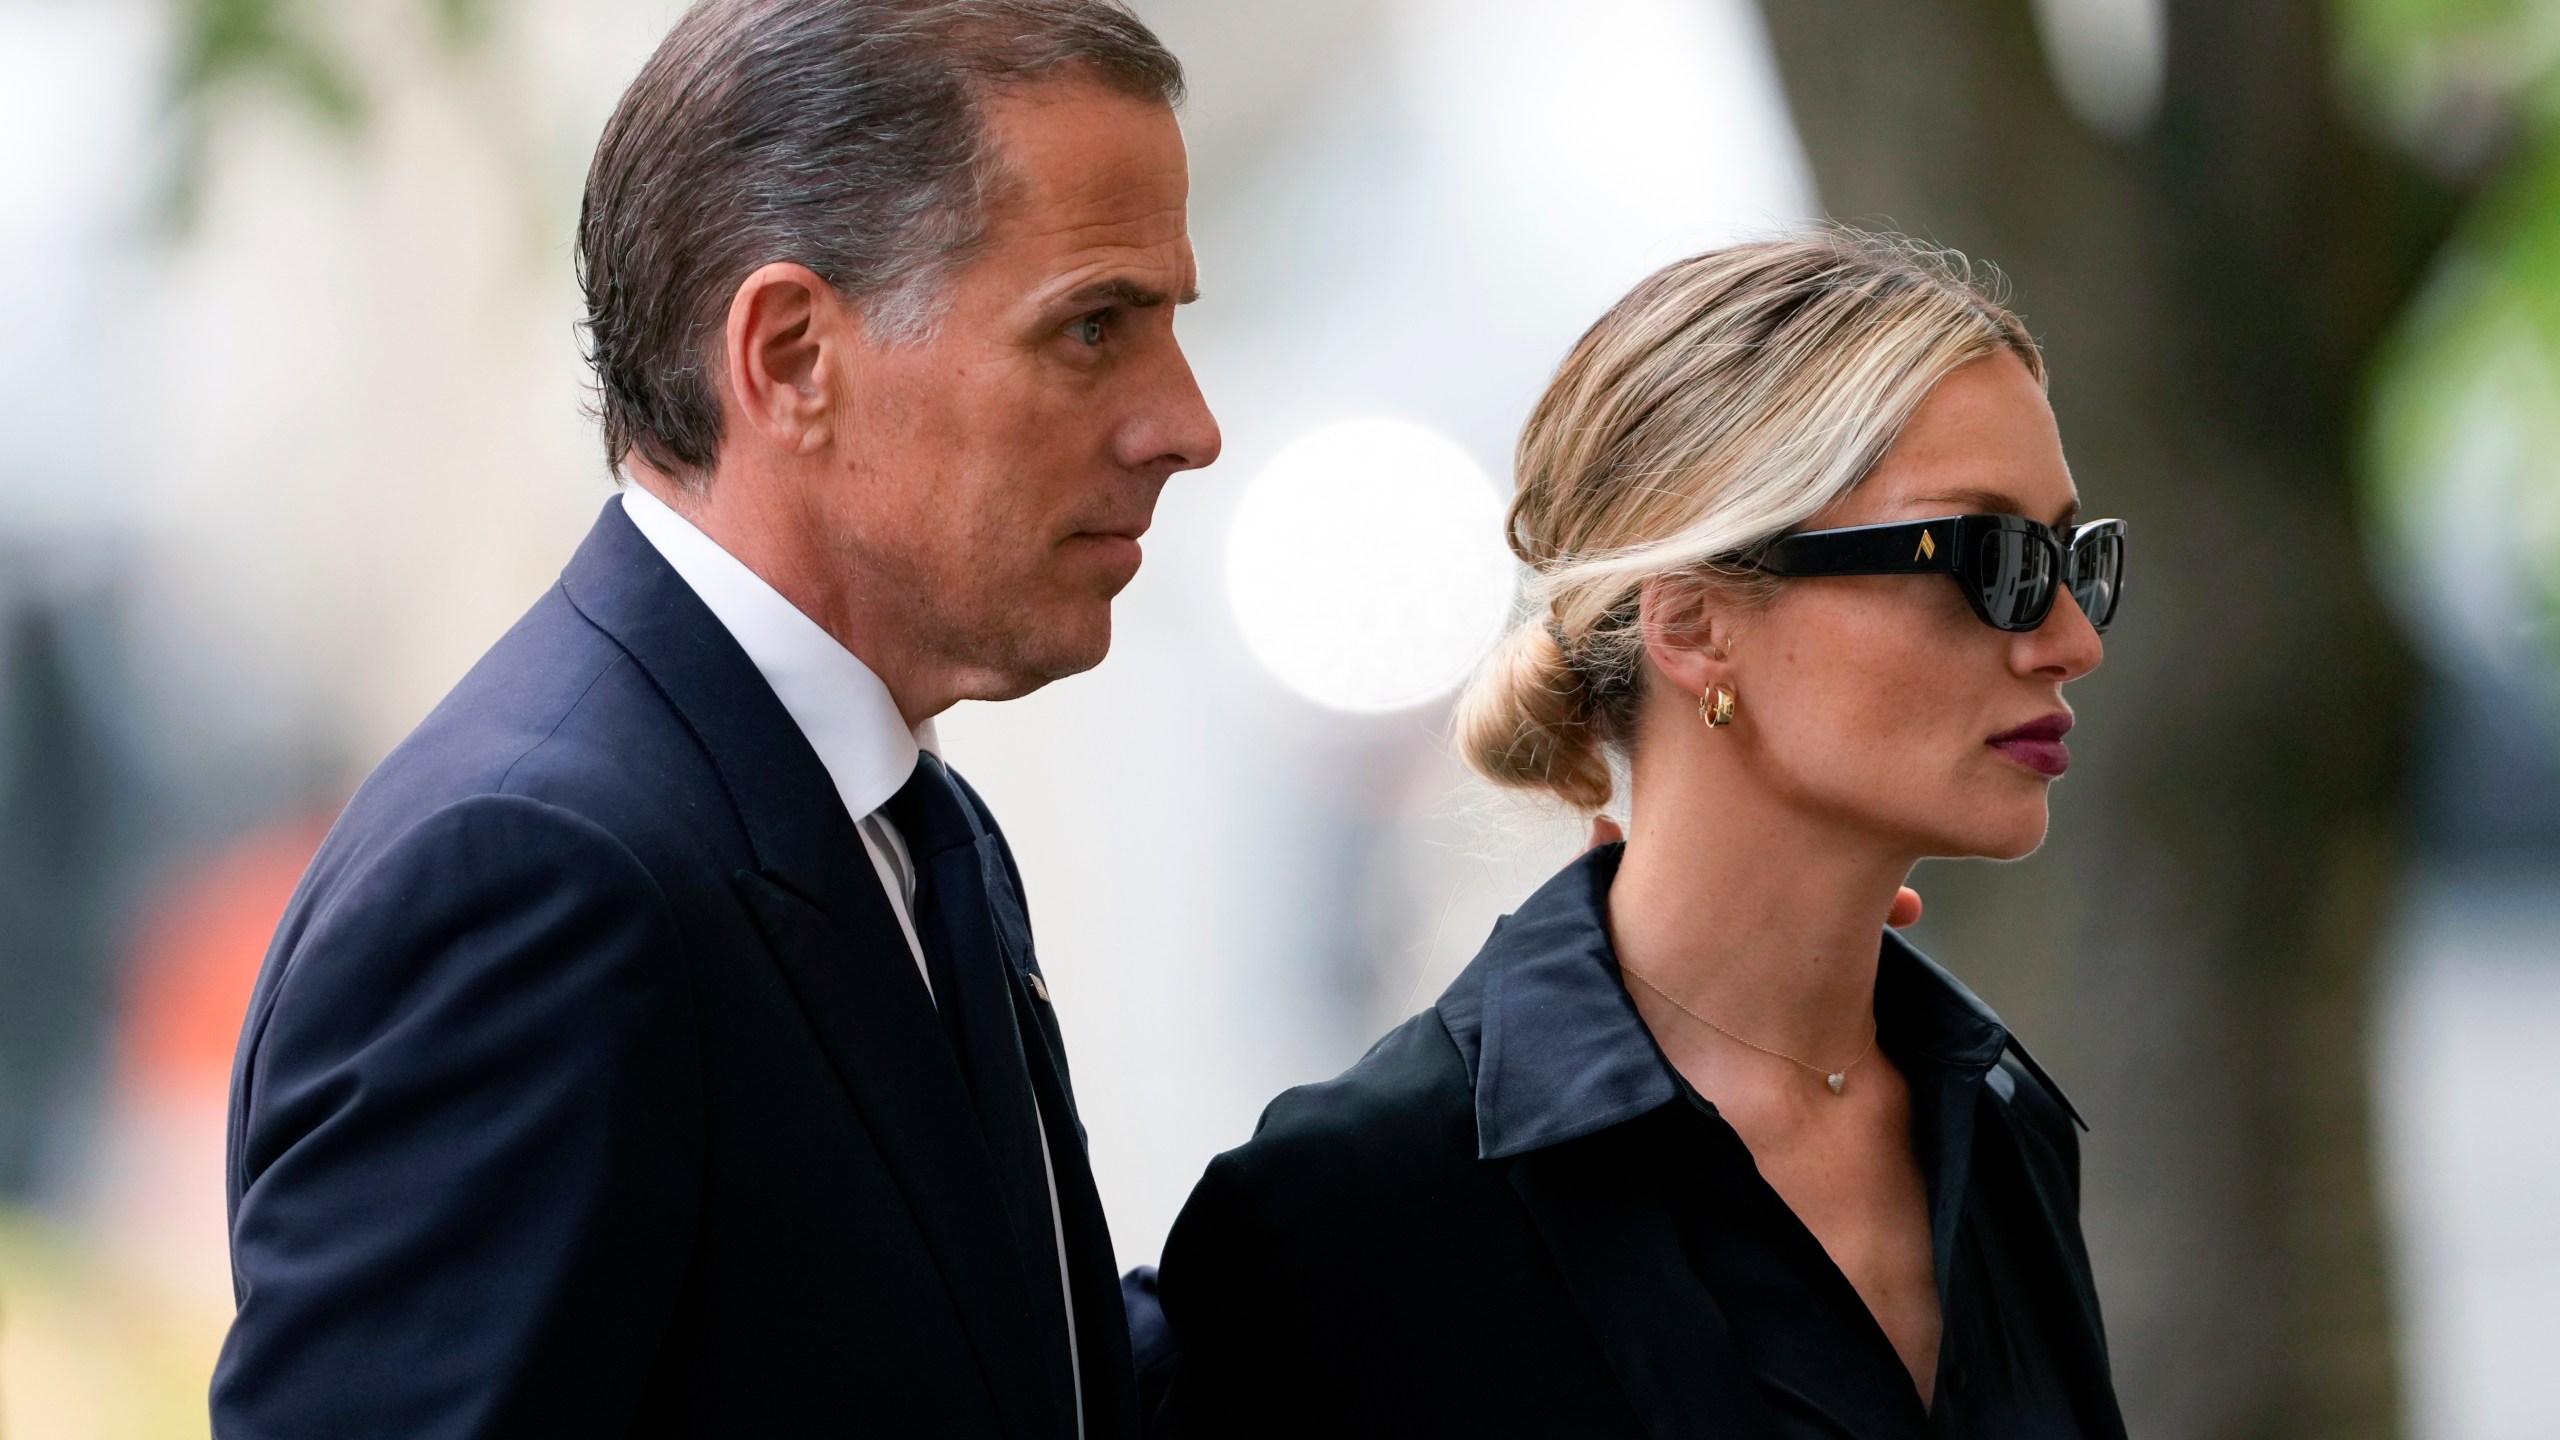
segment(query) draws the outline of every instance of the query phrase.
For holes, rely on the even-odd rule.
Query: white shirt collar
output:
[[[744,651],[817,754],[852,818],[858,821],[880,807],[905,784],[922,749],[940,752],[931,720],[910,731],[884,682],[863,662],[747,566],[645,488],[631,483],[621,491],[625,515],[703,602]]]

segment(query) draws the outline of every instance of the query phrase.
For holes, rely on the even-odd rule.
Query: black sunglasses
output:
[[[1857,575],[1945,573],[1954,577],[1979,619],[2002,631],[2032,632],[2045,622],[2061,589],[2067,588],[2094,629],[2103,633],[2112,621],[2121,592],[2126,524],[2114,519],[2086,522],[2066,532],[2017,515],[1965,515],[1807,532],[1781,536],[1742,562],[1746,567],[1789,578]]]

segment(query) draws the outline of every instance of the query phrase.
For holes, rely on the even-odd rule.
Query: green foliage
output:
[[[363,98],[351,69],[315,32],[307,13],[287,0],[185,0],[174,87],[181,108],[198,111],[221,90],[235,84],[268,86],[290,97],[333,128],[351,129],[363,120]]]
[[[474,44],[485,38],[494,14],[493,0],[429,0],[429,6],[447,42],[458,47]]]
[[[2421,634],[2543,691],[2560,718],[2560,0],[2340,0],[2341,33],[2348,77],[2391,131],[2445,169],[2470,171],[2476,193],[2420,297],[2376,359],[2367,470],[2370,507],[2396,548],[2401,595]]]
[[[2546,0],[2337,0],[2336,17],[2342,53],[2352,76],[2383,100],[2422,105],[2451,85],[2484,83],[2494,88],[2515,88],[2546,60],[2559,7]]]
[[[281,97],[329,131],[350,137],[361,132],[371,114],[363,73],[334,41],[321,0],[172,0],[177,41],[169,88],[175,142],[166,200],[168,218],[181,226],[192,213],[202,181],[208,146],[224,100],[237,91],[261,91]],[[495,0],[408,0],[450,52],[465,53],[487,43],[496,15]]]

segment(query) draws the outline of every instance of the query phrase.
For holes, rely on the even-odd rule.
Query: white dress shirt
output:
[[[932,985],[912,916],[917,881],[903,838],[881,809],[905,784],[924,749],[940,753],[930,720],[910,730],[884,682],[863,662],[758,575],[656,496],[636,484],[622,489],[624,513],[741,647],[816,753],[855,824],[929,993]],[[1075,1383],[1078,1433],[1083,1434],[1080,1367],[1062,1217],[1043,1123],[1041,1136]]]

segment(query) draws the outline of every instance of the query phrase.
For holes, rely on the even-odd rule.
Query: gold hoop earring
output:
[[[1709,687],[1702,695],[1700,701],[1700,716],[1708,728],[1722,728],[1730,725],[1734,720],[1738,704],[1738,696],[1730,687],[1719,683]]]

